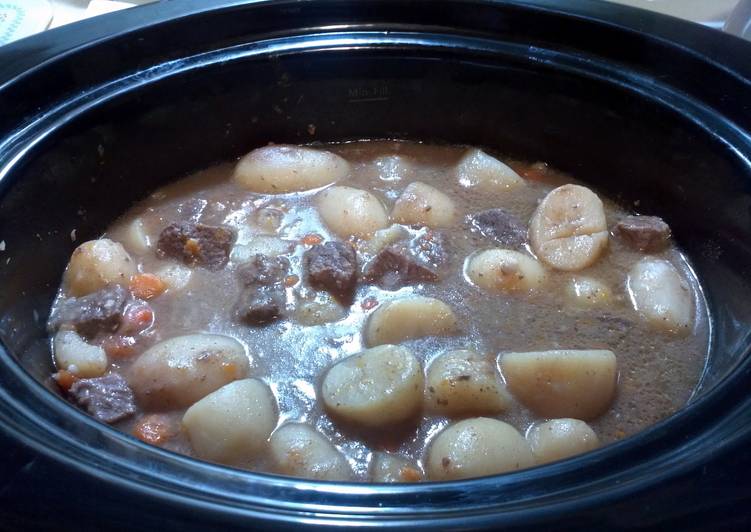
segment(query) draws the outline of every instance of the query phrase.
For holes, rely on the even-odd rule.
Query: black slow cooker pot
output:
[[[2,442],[0,500],[4,513],[0,527],[171,529],[229,526],[300,528],[314,525],[411,528],[540,527],[622,528],[736,526],[749,520],[751,417],[750,330],[751,292],[751,44],[677,20],[597,1],[296,1],[260,2],[187,0],[155,4],[53,30],[0,49],[0,297],[0,423]],[[128,206],[165,182],[270,142],[308,142],[365,138],[401,138],[487,146],[519,158],[544,160],[644,213],[665,216],[702,280],[712,316],[711,354],[691,404],[670,418],[633,437],[577,458],[516,473],[459,482],[391,486],[321,483],[251,473],[207,464],[151,447],[94,421],[65,402],[46,380],[51,366],[44,325],[55,289],[75,243],[95,237]]]

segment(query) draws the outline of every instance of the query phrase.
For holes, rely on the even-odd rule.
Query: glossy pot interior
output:
[[[572,508],[603,506],[702,463],[710,451],[745,438],[750,420],[748,358],[751,311],[751,144],[751,115],[742,102],[751,102],[750,69],[737,58],[751,51],[747,44],[675,21],[596,2],[573,2],[563,12],[557,2],[442,2],[402,4],[362,0],[356,2],[225,4],[209,9],[200,2],[151,6],[37,37],[0,51],[0,96],[6,108],[0,117],[0,234],[6,249],[0,253],[0,403],[0,424],[16,439],[92,475],[168,505],[244,519],[250,517],[286,523],[351,523],[413,526],[514,524],[525,520],[542,522]],[[44,324],[63,269],[76,243],[95,237],[126,208],[162,184],[216,162],[231,159],[268,142],[336,141],[365,138],[397,138],[486,146],[518,158],[546,161],[641,212],[665,217],[702,280],[713,321],[710,360],[691,407],[635,437],[568,462],[508,475],[462,482],[413,486],[375,486],[312,483],[220,468],[158,450],[94,422],[31,378],[46,380],[51,365]]]

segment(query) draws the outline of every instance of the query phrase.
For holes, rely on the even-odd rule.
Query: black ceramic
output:
[[[748,358],[751,311],[751,111],[751,46],[743,41],[673,19],[597,1],[354,1],[206,2],[163,2],[76,24],[0,48],[0,238],[6,245],[0,256],[0,424],[9,455],[22,457],[4,464],[5,486],[26,495],[5,500],[29,502],[43,496],[43,512],[6,507],[11,523],[52,527],[69,520],[80,527],[179,528],[226,525],[300,527],[318,524],[426,528],[560,526],[643,528],[670,523],[685,529],[717,519],[733,525],[748,519],[748,510],[730,511],[739,500],[749,500],[749,484],[730,470],[751,465],[746,448],[751,441],[751,362]],[[394,486],[315,483],[217,467],[159,450],[93,421],[60,399],[44,381],[50,368],[44,322],[62,271],[75,244],[97,236],[124,209],[163,183],[266,143],[344,140],[364,138],[403,138],[487,146],[521,158],[546,161],[644,213],[665,216],[704,284],[712,317],[711,358],[691,406],[638,435],[573,460],[517,473],[460,482]],[[26,461],[50,472],[48,478],[25,477]],[[37,483],[19,488],[16,475]]]

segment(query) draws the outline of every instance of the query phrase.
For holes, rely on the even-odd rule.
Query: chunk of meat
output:
[[[262,254],[255,254],[248,262],[238,269],[238,276],[245,285],[264,285],[268,286],[283,283],[289,271],[290,265],[289,260],[285,257],[279,256],[275,257]]]
[[[469,217],[469,223],[472,230],[481,234],[508,248],[519,248],[526,242],[527,236],[527,227],[520,219],[507,211],[503,209],[498,208],[496,209],[491,209],[477,213]]]
[[[323,244],[319,244],[306,251],[303,258],[304,267],[307,272],[308,281],[313,287],[325,290],[341,301],[350,301],[353,296],[357,278],[357,263],[356,252],[351,244],[335,241],[331,241]]]
[[[425,229],[417,236],[409,240],[402,240],[387,246],[365,267],[364,278],[369,281],[377,283],[385,289],[394,289],[404,285],[419,282],[437,282],[440,278],[440,271],[447,258],[445,247],[445,239],[442,234],[429,229]]]
[[[656,252],[662,250],[667,246],[671,233],[670,227],[662,218],[653,216],[627,216],[616,225],[615,232],[628,246],[634,249],[645,252]]]
[[[274,285],[260,286],[253,286],[247,289],[242,293],[236,306],[236,312],[238,319],[251,325],[262,325],[283,317],[286,299],[284,288],[278,284]]]
[[[210,270],[217,270],[222,268],[228,261],[232,245],[235,239],[235,234],[233,230],[227,227],[213,226],[190,222],[176,222],[166,227],[160,234],[157,246],[157,256],[161,258],[171,257],[181,260],[188,266],[200,266]]]
[[[72,384],[68,393],[77,405],[83,408],[97,420],[107,423],[113,423],[126,418],[134,414],[136,410],[133,392],[124,378],[120,374],[114,373],[102,377],[81,379]]]
[[[73,325],[79,334],[90,337],[95,335],[99,332],[113,332],[118,329],[122,321],[124,307],[128,298],[128,291],[123,287],[116,284],[111,284],[91,294],[77,298],[73,297],[63,300],[53,312],[49,321],[50,329],[55,330],[65,324]]]

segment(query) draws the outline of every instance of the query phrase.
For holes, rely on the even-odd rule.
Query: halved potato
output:
[[[127,286],[131,277],[137,273],[136,264],[121,244],[105,238],[83,242],[74,251],[64,275],[63,283],[70,295],[80,297],[96,291],[111,283]]]
[[[667,261],[648,257],[641,260],[632,268],[628,275],[627,289],[634,307],[643,319],[649,323],[652,327],[674,333],[689,333],[692,324],[694,311],[692,296],[689,286],[682,278],[674,266]]]
[[[613,352],[606,350],[553,350],[536,352],[510,353],[503,355],[500,361],[501,370],[506,381],[508,389],[517,399],[540,416],[551,418],[568,417],[586,420],[596,418],[607,410],[615,396],[617,379],[616,357]]]
[[[458,181],[464,187],[490,193],[506,190],[523,184],[524,180],[511,168],[497,159],[478,149],[469,149],[458,163],[455,170]]]
[[[240,159],[234,170],[234,179],[242,187],[257,193],[277,194],[315,189],[343,179],[349,174],[350,164],[341,157],[331,152],[303,147],[287,145],[270,145],[252,151]]]
[[[327,227],[338,236],[345,238],[350,236],[371,237],[375,232],[388,226],[389,218],[381,201],[374,195],[367,191],[345,186],[334,186],[324,190],[317,195],[316,199],[319,215]]]
[[[194,450],[198,456],[208,460],[231,464],[236,464],[256,457],[267,448],[268,438],[276,425],[278,417],[276,402],[272,392],[266,384],[257,379],[244,379],[232,382],[211,393],[190,407],[185,414],[182,421]]]
[[[535,425],[528,430],[526,437],[538,464],[553,462],[595,449],[599,446],[599,439],[590,426],[584,421],[568,418],[556,419]]]
[[[322,434],[309,425],[302,423],[285,423],[272,434],[270,441],[271,456],[277,472],[284,475],[320,480],[343,481],[352,480],[352,470],[344,455]]]
[[[446,194],[431,186],[421,182],[414,182],[406,187],[394,205],[391,215],[396,222],[404,224],[419,224],[434,228],[449,227],[456,221],[457,213],[453,200]]]
[[[381,345],[343,359],[331,367],[324,378],[322,386],[322,396],[327,409],[339,417],[365,426],[382,427],[401,422],[413,416],[421,406],[424,383],[421,365],[408,348],[392,345]]]
[[[129,382],[140,403],[150,408],[165,409],[184,407],[191,405],[229,382],[244,378],[248,375],[250,368],[249,361],[242,344],[231,337],[212,334],[190,334],[165,340],[146,350],[134,363],[130,369]]]
[[[569,271],[580,270],[594,264],[608,246],[608,234],[605,214],[602,202],[596,194],[586,187],[571,184],[567,184],[553,190],[543,199],[530,220],[529,233],[530,242],[534,252],[540,260],[555,269]]]
[[[526,468],[534,465],[534,458],[528,444],[523,437],[513,426],[495,419],[481,417],[464,420],[449,426],[440,433],[429,446],[426,463],[426,470],[430,480],[438,481],[480,477]]]
[[[457,330],[457,319],[453,311],[446,303],[434,298],[419,296],[414,296],[407,298],[392,300],[378,307],[366,322],[364,337],[366,345],[373,346],[384,344],[398,344],[405,340],[427,336],[446,336],[454,334]]]
[[[427,373],[426,408],[438,414],[455,417],[469,414],[478,415],[494,415],[506,410],[510,402],[496,369],[487,357],[472,350],[453,350],[440,355],[430,364]]]
[[[467,258],[466,274],[474,284],[483,289],[494,293],[505,292],[531,291],[541,287],[546,278],[545,271],[538,261],[520,252],[505,249],[495,248],[482,251]]]

